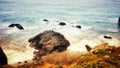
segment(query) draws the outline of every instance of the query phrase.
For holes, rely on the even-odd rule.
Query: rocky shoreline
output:
[[[120,62],[118,57],[120,56],[120,46],[118,41],[118,45],[111,45],[111,41],[115,42],[116,41],[113,36],[105,35],[101,37],[104,42],[101,43],[101,44],[94,46],[96,47],[92,47],[89,45],[83,45],[86,50],[86,52],[84,53],[71,51],[68,49],[66,48],[70,47],[70,45],[69,41],[65,39],[64,35],[61,34],[57,32],[49,30],[47,30],[29,39],[28,42],[30,43],[30,47],[35,48],[33,59],[24,61],[23,62],[19,62],[15,64],[10,64],[0,65],[3,68],[40,68],[38,67],[44,68],[50,68],[48,67],[57,68],[55,67],[60,66],[62,68],[83,68],[87,67],[91,68],[95,67],[108,68],[108,67],[115,68],[119,68],[119,62]],[[3,56],[2,58],[4,58]],[[46,66],[47,64],[47,67]]]

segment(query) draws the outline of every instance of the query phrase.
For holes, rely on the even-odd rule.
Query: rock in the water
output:
[[[48,22],[50,20],[44,19],[43,20],[43,21]]]
[[[18,24],[12,24],[14,23],[11,24],[7,27],[15,27],[15,25],[18,29],[23,30],[24,29],[22,25]]]
[[[13,24],[11,24],[7,27],[14,27],[16,25],[12,23]]]
[[[19,29],[23,30],[24,29],[23,26],[22,26],[19,24],[15,24],[15,26]]]
[[[65,51],[70,44],[68,40],[66,40],[64,36],[61,34],[57,32],[48,30],[49,31],[43,31],[45,32],[41,33],[30,39],[29,38],[30,46],[33,47],[39,51],[33,53],[35,54],[34,60],[38,59],[45,55],[49,54],[53,52],[60,52]]]
[[[81,29],[81,26],[80,25],[76,25],[76,28]]]
[[[0,48],[0,65],[4,65],[8,64],[7,57],[3,51],[1,47]]]
[[[108,39],[112,39],[112,37],[108,36],[104,36],[104,38]]]
[[[63,26],[67,24],[65,22],[61,22],[60,21],[59,25]]]

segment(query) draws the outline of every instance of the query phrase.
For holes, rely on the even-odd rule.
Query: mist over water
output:
[[[53,30],[61,33],[70,41],[71,47],[68,47],[68,50],[79,51],[86,51],[84,45],[88,44],[92,47],[94,47],[94,46],[104,42],[108,42],[113,45],[118,45],[120,42],[120,32],[119,32],[117,23],[118,21],[118,17],[120,17],[120,7],[119,9],[120,0],[99,0],[101,1],[93,0],[73,0],[69,1],[65,0],[33,0],[35,1],[29,0],[19,0],[21,1],[15,0],[0,0],[0,46],[2,46],[7,54],[9,58],[9,63],[14,63],[16,62],[25,60],[30,59],[33,57],[32,50],[29,46],[28,39],[46,30]],[[14,28],[10,28],[7,26],[11,24],[12,23],[17,23],[21,24],[24,28],[24,30],[20,30],[15,27]],[[111,40],[107,40],[103,39],[102,35],[109,35],[113,37],[115,39]],[[57,25],[59,24],[59,22],[64,22],[67,24],[64,26]],[[20,55],[22,54],[27,58],[19,58],[19,56]],[[76,25],[80,25],[81,27],[81,29],[75,28]],[[50,21],[48,22],[42,21],[44,20],[42,19],[47,19]],[[19,53],[19,55],[17,55],[16,57],[16,53]],[[15,59],[18,58],[20,59]]]

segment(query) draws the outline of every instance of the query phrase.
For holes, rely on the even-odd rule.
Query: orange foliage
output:
[[[62,68],[60,67],[64,68],[68,68],[68,66],[64,64],[62,65],[51,64],[47,62],[44,62],[43,65],[39,65],[34,67],[35,68],[60,68],[58,67]]]
[[[78,59],[81,54],[77,52],[78,53],[74,52],[76,53],[67,51],[65,52],[59,53],[55,53],[48,55],[43,58],[43,61],[50,63],[59,64],[57,63],[66,64],[70,64],[74,62]]]

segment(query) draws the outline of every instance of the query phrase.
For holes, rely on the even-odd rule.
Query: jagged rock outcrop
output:
[[[1,47],[0,48],[0,65],[4,65],[8,64],[7,57],[6,55],[3,51]]]
[[[34,52],[35,56],[34,55],[34,60],[40,59],[42,56],[49,54],[53,52],[60,52],[65,51],[70,44],[68,40],[66,40],[64,36],[61,34],[57,32],[48,30],[49,31],[44,31],[44,32],[39,34],[34,37],[29,39],[30,45],[30,46],[35,48],[37,51]]]

